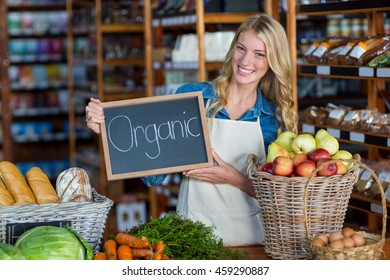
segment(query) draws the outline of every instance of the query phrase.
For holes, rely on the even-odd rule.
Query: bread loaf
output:
[[[93,200],[92,195],[92,187],[91,187],[88,175],[84,169],[76,167],[72,167],[64,171],[57,177],[56,186],[56,190],[57,194],[60,198],[60,202],[83,201],[91,202]]]
[[[59,203],[59,198],[56,193],[56,192],[47,175],[38,167],[33,167],[27,171],[26,176],[27,181],[29,185],[35,196],[35,198],[38,204]]]
[[[34,195],[23,175],[19,169],[12,163],[7,161],[2,161],[0,164],[0,173],[7,188],[15,201],[16,205],[31,204],[36,204],[35,196]]]
[[[14,204],[15,202],[15,201],[10,193],[6,187],[2,180],[0,180],[0,206],[9,206]]]

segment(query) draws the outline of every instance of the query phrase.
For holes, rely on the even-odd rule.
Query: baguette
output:
[[[59,203],[59,198],[56,193],[56,192],[47,175],[38,167],[32,167],[27,171],[26,176],[27,181],[29,185],[35,196],[35,198],[38,204]]]
[[[15,201],[10,193],[6,187],[2,180],[0,180],[0,206],[9,206],[14,204],[15,202]]]
[[[6,186],[10,193],[14,199],[16,205],[31,204],[36,204],[35,196],[34,195],[23,175],[17,166],[10,162],[6,161],[0,161],[0,174],[3,179]]]

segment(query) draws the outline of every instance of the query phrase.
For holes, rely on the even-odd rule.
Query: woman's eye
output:
[[[266,55],[263,53],[256,53],[256,56],[263,57]]]
[[[245,49],[241,46],[237,46],[237,48],[238,50],[243,51]]]

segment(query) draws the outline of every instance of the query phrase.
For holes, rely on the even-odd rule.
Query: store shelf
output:
[[[35,1],[36,4],[11,5],[11,1],[2,1],[0,5],[0,57],[2,61],[0,75],[2,112],[1,116],[2,126],[2,145],[3,155],[2,159],[10,161],[21,167],[34,165],[40,167],[44,164],[54,165],[60,162],[64,168],[68,168],[69,148],[69,142],[67,128],[70,113],[66,110],[67,104],[67,81],[66,76],[67,58],[65,50],[65,45],[67,33],[66,0],[59,4],[49,4],[49,1]],[[50,174],[50,178],[55,178],[56,174]],[[43,134],[40,129],[48,129]],[[46,152],[41,152],[44,146]],[[31,0],[25,3],[33,3]]]
[[[302,15],[322,15],[339,13],[342,14],[346,14],[367,13],[367,10],[374,11],[389,11],[389,4],[382,0],[371,0],[369,1],[343,1],[323,3],[310,4],[306,4],[296,5],[296,13]]]
[[[335,78],[340,77],[340,78],[361,79],[371,79],[375,78],[384,79],[390,79],[390,68],[376,68],[365,66],[343,66],[323,65],[301,64],[297,64],[298,75],[303,76],[319,76],[331,78]]]
[[[386,100],[382,100],[385,89],[385,83],[390,80],[390,68],[376,68],[364,66],[353,66],[314,64],[298,62],[297,51],[297,39],[299,32],[297,25],[297,20],[312,21],[317,21],[323,19],[333,18],[356,17],[367,19],[367,32],[366,36],[375,36],[380,34],[384,34],[384,20],[386,12],[390,12],[390,7],[386,1],[379,0],[363,1],[343,1],[313,4],[296,4],[296,1],[288,0],[287,23],[287,30],[293,63],[296,67],[294,73],[293,81],[294,85],[293,93],[297,103],[299,104],[297,82],[299,77],[312,77],[324,79],[345,79],[360,80],[363,86],[361,86],[361,93],[356,94],[359,98],[359,103],[358,107],[376,110],[382,113],[386,111],[385,104]],[[368,159],[374,160],[379,158],[383,154],[387,155],[390,148],[390,134],[375,134],[371,132],[354,130],[343,127],[336,127],[305,123],[301,123],[301,128],[302,132],[315,133],[320,129],[326,129],[330,134],[339,139],[341,143],[352,145],[354,147],[367,148],[367,153]],[[351,209],[357,210],[368,214],[368,219],[367,223],[371,229],[380,228],[381,226],[377,219],[381,214],[381,200],[377,198],[372,198],[359,193],[353,193],[349,205]],[[347,96],[343,93],[343,98],[356,96],[351,94]],[[365,104],[362,104],[362,96],[366,99]],[[334,96],[332,101],[337,102],[337,96]]]

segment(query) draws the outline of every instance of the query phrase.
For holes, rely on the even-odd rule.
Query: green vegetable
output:
[[[164,253],[172,259],[181,260],[215,260],[238,259],[248,255],[243,252],[238,250],[234,250],[229,247],[223,247],[222,239],[215,235],[214,231],[214,227],[207,226],[201,222],[184,218],[177,213],[175,213],[159,219],[152,219],[147,223],[140,223],[128,232],[139,237],[146,236],[152,245],[161,240],[165,243]]]
[[[0,242],[0,260],[25,260],[25,258],[22,254],[20,250],[16,247],[10,244]]]
[[[92,248],[76,234],[70,228],[66,227],[63,228],[51,226],[37,226],[23,233],[16,242],[15,245],[21,252],[27,260],[77,260],[92,259]]]

